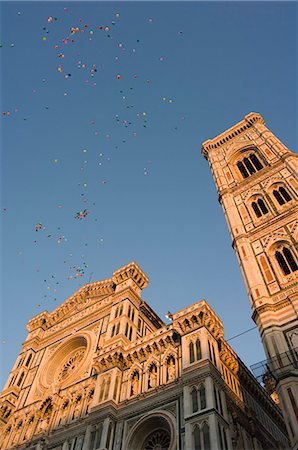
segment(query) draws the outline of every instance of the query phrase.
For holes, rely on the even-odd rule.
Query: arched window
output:
[[[131,311],[131,307],[129,304],[128,309],[128,317],[130,318]]]
[[[203,426],[202,430],[203,432],[204,450],[210,450],[210,441],[209,426],[206,422]]]
[[[196,354],[197,360],[200,360],[202,357],[201,348],[201,344],[199,339],[197,339],[196,342]]]
[[[257,200],[252,202],[252,207],[257,217],[258,218],[262,216],[263,215],[267,214],[269,212],[265,203],[262,199],[257,199]]]
[[[118,322],[116,329],[116,333],[114,334],[118,335],[119,333],[120,326],[120,322]]]
[[[273,194],[277,201],[278,201],[279,205],[282,205],[291,200],[292,200],[292,198],[285,188],[281,186],[273,190]]]
[[[190,342],[189,347],[189,351],[190,363],[193,363],[194,361],[194,346],[193,342]]]
[[[254,153],[252,153],[241,161],[238,161],[237,166],[239,170],[243,177],[244,178],[246,178],[255,173],[263,168],[263,165],[258,158]]]
[[[192,404],[192,411],[193,413],[197,412],[199,408],[198,401],[198,396],[197,389],[194,387],[193,387],[191,392]]]
[[[283,248],[275,251],[275,256],[278,263],[282,270],[285,275],[289,275],[292,272],[298,271],[298,267],[296,262],[293,256],[291,251],[286,247],[281,247]]]
[[[128,323],[126,323],[125,334],[126,338],[128,335],[128,331],[129,327]]]
[[[129,340],[133,339],[132,338],[132,325],[130,328],[129,336]]]
[[[120,306],[119,316],[121,316],[123,311],[123,305]]]
[[[27,360],[25,364],[26,367],[28,367],[32,358],[32,352],[27,359]]]
[[[249,176],[249,174],[243,163],[241,161],[237,163],[237,166],[239,170],[243,177],[244,178],[250,177]]]
[[[194,429],[193,434],[194,446],[194,450],[201,450],[201,442],[200,429],[197,425]]]
[[[113,325],[111,335],[111,337],[113,337],[115,333],[115,325]]]
[[[23,380],[25,373],[26,372],[22,372],[16,384],[18,385],[16,386],[20,386]]]
[[[220,448],[223,449],[223,441],[222,437],[220,424],[218,422],[218,432],[220,444]]]
[[[205,409],[206,407],[206,393],[205,386],[203,385],[201,385],[199,390],[200,398],[200,409]]]
[[[117,307],[115,313],[115,318],[117,318],[119,310],[119,307]]]

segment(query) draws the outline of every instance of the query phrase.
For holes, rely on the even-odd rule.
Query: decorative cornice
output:
[[[132,279],[141,290],[148,286],[148,278],[136,263],[133,260],[132,262],[114,272],[112,278],[107,279],[90,283],[82,287],[61,305],[51,313],[45,311],[32,318],[27,325],[27,329],[29,333],[39,329],[45,330],[61,321],[75,309],[82,309],[87,306],[91,298],[101,297],[114,294],[116,286],[128,279]]]
[[[208,159],[208,155],[209,151],[217,148],[223,145],[232,140],[237,136],[251,128],[254,123],[258,122],[264,125],[264,121],[261,115],[257,113],[251,112],[242,120],[233,126],[222,133],[218,135],[213,139],[209,139],[203,143],[201,148],[201,152],[206,159]]]

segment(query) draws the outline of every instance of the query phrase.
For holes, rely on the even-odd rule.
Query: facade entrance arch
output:
[[[143,416],[132,428],[127,437],[124,450],[176,450],[176,433],[175,418],[169,413],[165,411],[156,411]]]

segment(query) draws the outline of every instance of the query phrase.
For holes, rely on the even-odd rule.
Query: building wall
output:
[[[244,278],[253,313],[253,318],[259,328],[260,334],[268,360],[268,364],[276,380],[278,392],[291,439],[293,448],[298,448],[298,406],[295,399],[298,399],[298,288],[298,181],[297,177],[298,157],[285,146],[265,125],[261,115],[251,112],[240,122],[220,135],[203,143],[201,151],[209,162],[232,239],[232,243]],[[288,359],[287,368],[285,363]]]
[[[166,326],[140,296],[141,289],[147,286],[147,277],[135,263],[131,263],[114,273],[111,279],[89,284],[81,289],[52,313],[44,312],[33,318],[28,325],[29,333],[1,396],[1,449],[92,450],[96,449],[131,450],[153,449],[158,444],[170,450],[212,450],[288,448],[286,433],[280,411],[226,342],[221,321],[207,303],[203,300],[173,315],[171,324]]]

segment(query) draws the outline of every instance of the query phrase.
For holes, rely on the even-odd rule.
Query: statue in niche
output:
[[[171,358],[168,365],[168,380],[172,380],[174,379],[176,375],[175,364],[173,359]]]
[[[136,372],[133,377],[132,379],[131,388],[131,395],[136,395],[138,393],[139,387],[139,376],[137,372]]]
[[[152,366],[149,373],[148,382],[148,388],[155,388],[157,384],[157,379],[156,366]]]

